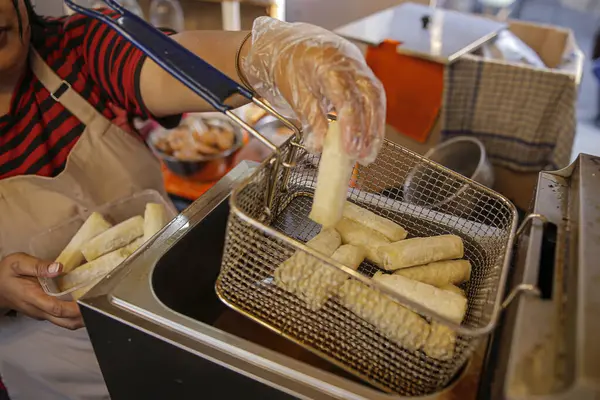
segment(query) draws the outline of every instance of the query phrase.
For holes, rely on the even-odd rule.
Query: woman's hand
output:
[[[252,87],[277,109],[289,117],[294,116],[302,122],[305,134],[305,143],[310,151],[320,151],[327,128],[326,112],[336,111],[348,153],[364,164],[374,161],[383,142],[386,110],[385,92],[380,82],[366,64],[363,55],[357,47],[344,39],[324,29],[311,25],[300,23],[290,24],[266,17],[260,17],[254,23],[251,48],[243,61],[242,69]]]
[[[37,277],[45,277],[52,278],[58,276],[62,270],[62,266],[58,263],[46,262],[22,253],[16,253],[8,256],[0,261],[0,308],[12,309],[39,320],[47,320],[58,326],[73,330],[83,327],[83,321],[77,303],[62,301],[47,295],[40,286]]]

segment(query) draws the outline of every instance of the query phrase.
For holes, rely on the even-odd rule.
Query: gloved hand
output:
[[[327,127],[326,113],[336,111],[347,152],[365,166],[374,160],[383,142],[386,110],[385,92],[380,82],[367,65],[360,50],[350,42],[322,28],[302,23],[287,23],[267,17],[260,17],[253,23],[252,46],[242,63],[242,70],[252,87],[275,108],[287,117],[298,119],[303,125],[305,144],[310,151],[317,152],[321,150]]]

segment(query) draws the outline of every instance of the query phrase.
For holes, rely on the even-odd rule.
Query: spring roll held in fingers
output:
[[[308,278],[302,280],[298,286],[298,290],[296,294],[306,302],[312,310],[316,310],[320,309],[337,289],[342,284],[349,278],[349,275],[333,266],[324,263],[316,269]],[[365,257],[365,253],[363,249],[352,245],[343,245],[335,251],[331,257],[332,259],[353,270],[357,270]]]
[[[336,229],[341,236],[343,243],[363,248],[367,259],[378,265],[383,265],[382,260],[377,251],[381,246],[388,245],[390,242],[384,235],[379,232],[372,230],[361,224],[347,218],[343,218],[336,226]]]
[[[440,261],[420,266],[405,268],[397,270],[394,274],[404,276],[411,279],[438,287],[442,287],[449,284],[459,284],[469,280],[471,273],[471,263],[467,260],[453,260],[449,261]]]
[[[432,263],[437,261],[457,259],[464,257],[464,246],[461,238],[454,235],[444,235],[429,237],[408,239],[382,246],[378,250],[378,255],[382,259],[383,265],[386,270],[393,270]]]
[[[300,282],[304,279],[308,279],[322,261],[303,251],[299,250],[275,269],[274,276],[276,285],[291,292],[295,292]],[[308,247],[319,252],[325,256],[330,257],[341,244],[341,238],[339,233],[333,229],[324,229],[317,235],[305,244]]]
[[[335,122],[331,122],[325,138],[323,150],[318,169],[317,182],[312,206],[309,218],[326,228],[332,228],[341,220],[348,189],[355,161],[347,155],[343,145],[342,136],[339,125]]]
[[[402,227],[394,222],[376,214],[366,209],[347,201],[345,204],[343,212],[343,217],[361,224],[368,228],[378,232],[382,234],[392,242],[400,241],[407,237],[407,231]]]
[[[467,309],[467,300],[462,296],[450,291],[440,289],[433,286],[409,279],[399,275],[384,274],[378,271],[373,278],[373,279],[402,296],[442,316],[447,318],[459,325],[463,319]]]
[[[345,282],[338,291],[340,303],[359,317],[376,327],[386,338],[411,351],[420,349],[425,343],[430,331],[430,325],[417,314],[401,305],[382,293],[367,286],[358,281],[352,279]]]

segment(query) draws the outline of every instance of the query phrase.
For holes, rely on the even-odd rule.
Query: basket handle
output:
[[[535,273],[536,284],[530,283],[534,278],[533,276],[524,276],[525,282],[520,283],[513,288],[502,303],[502,309],[508,308],[513,301],[521,294],[525,294],[537,297],[542,297],[546,295],[549,289],[548,285],[551,285],[551,276],[549,282],[546,274],[553,271],[542,271],[541,266],[544,260],[544,256],[548,255],[553,260],[555,247],[556,225],[552,224],[544,215],[538,214],[529,214],[523,221],[516,232],[516,237],[517,241],[522,237],[527,228],[531,225],[530,245],[536,245],[535,252],[526,255],[525,262],[527,266],[531,262],[539,267],[530,273]],[[527,275],[528,271],[525,267],[524,274]],[[537,220],[538,224],[534,224]]]

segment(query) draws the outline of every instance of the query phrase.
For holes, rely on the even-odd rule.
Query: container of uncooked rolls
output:
[[[295,161],[280,169],[275,159],[268,159],[242,184],[232,191],[225,248],[216,290],[221,300],[234,309],[386,392],[410,396],[426,395],[443,389],[460,371],[481,341],[497,325],[517,222],[517,210],[506,198],[484,186],[409,150],[386,140],[375,162],[355,169],[341,223],[333,228],[324,229],[309,218],[316,185],[315,167],[320,159],[290,141],[280,147],[282,159]],[[420,197],[407,202],[402,189],[414,169],[440,179],[412,183],[413,194]],[[434,208],[440,197],[452,197],[453,201]],[[460,205],[463,200],[475,206],[466,213]]]
[[[60,261],[63,265],[63,273],[55,278],[38,277],[42,289],[49,295],[64,300],[77,300],[109,273],[145,244],[165,225],[177,215],[173,206],[158,191],[147,189],[129,196],[121,198],[94,208],[88,208],[57,225],[30,238],[30,253],[42,259]]]

